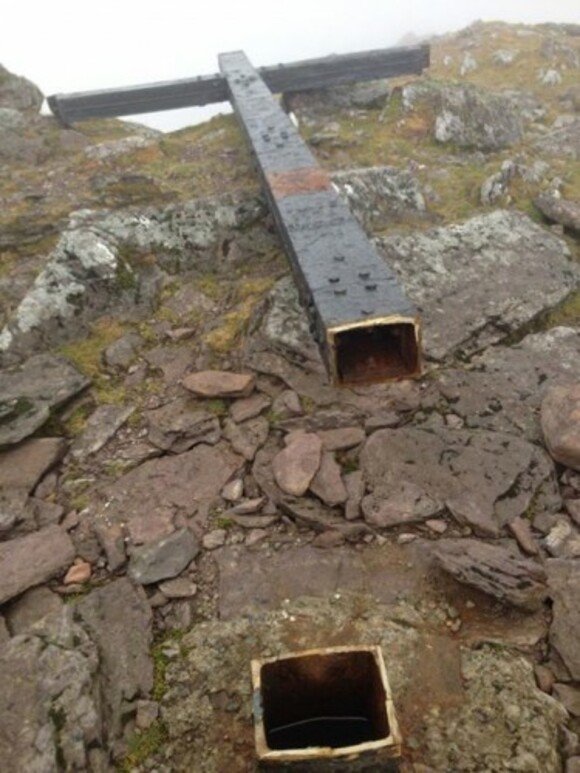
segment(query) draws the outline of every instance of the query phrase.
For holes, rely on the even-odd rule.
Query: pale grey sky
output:
[[[217,53],[243,48],[257,66],[305,58],[395,45],[405,33],[428,34],[457,30],[477,19],[535,23],[545,21],[580,22],[580,0],[422,0],[267,0],[165,0],[151,4],[143,0],[98,0],[88,3],[78,0],[4,0],[0,33],[0,62],[10,70],[26,76],[38,84],[46,94],[88,90],[182,78],[217,71]],[[141,122],[168,129],[199,121],[200,108],[138,118]]]

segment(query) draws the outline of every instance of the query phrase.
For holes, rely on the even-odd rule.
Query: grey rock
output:
[[[0,650],[4,644],[10,639],[10,633],[6,624],[4,617],[0,614]]]
[[[409,171],[388,167],[372,167],[368,169],[359,169],[333,173],[331,178],[334,186],[346,201],[355,216],[367,230],[379,229],[394,223],[407,222],[411,220],[424,218],[426,214],[426,205],[424,196],[415,177]]]
[[[118,245],[115,240],[95,230],[69,228],[64,233],[28,292],[0,334],[0,357],[3,353],[21,356],[42,347],[48,347],[78,335],[84,330],[88,330],[88,323],[97,316],[113,306],[117,311],[125,298],[132,307],[139,301],[141,291],[139,278],[118,254]]]
[[[13,637],[0,651],[0,719],[3,731],[0,741],[0,752],[3,768],[8,771],[56,771],[60,770],[93,771],[90,749],[104,750],[105,742],[96,683],[99,666],[99,660],[96,648],[80,625],[73,621],[73,607],[65,606],[60,611],[45,618],[27,634]]]
[[[460,68],[460,76],[463,77],[468,74],[477,70],[478,66],[477,60],[468,52],[466,52],[461,63]]]
[[[512,64],[517,57],[519,52],[517,50],[499,49],[493,53],[492,58],[493,63],[499,65],[504,66],[508,66]]]
[[[84,459],[98,452],[116,433],[133,413],[135,409],[133,406],[99,405],[89,418],[82,432],[72,444],[70,452],[72,457],[76,459]]]
[[[567,386],[551,386],[543,399],[541,409],[541,422],[544,438],[550,454],[555,460],[568,467],[580,471],[580,413],[578,409],[578,404],[580,400],[580,382]]]
[[[74,546],[66,531],[57,526],[48,526],[38,532],[0,544],[0,605],[29,589],[46,581],[68,568],[75,555]]]
[[[580,380],[580,334],[572,328],[559,327],[540,333],[526,336],[520,343],[511,347],[493,347],[479,357],[473,359],[471,369],[448,370],[438,378],[438,388],[469,427],[477,427],[524,435],[537,443],[542,437],[539,418],[539,411],[542,399],[551,385],[568,385]]]
[[[219,441],[221,434],[219,419],[213,414],[205,410],[196,409],[189,400],[178,398],[159,408],[146,412],[146,418],[148,425],[148,439],[154,445],[163,450],[178,454],[188,450],[200,443],[214,445]]]
[[[93,591],[78,603],[75,610],[76,616],[97,646],[99,655],[101,691],[104,699],[103,714],[109,734],[116,738],[122,732],[124,716],[137,698],[147,698],[153,686],[153,664],[149,652],[152,641],[152,614],[144,592],[141,588],[134,588],[126,578],[121,578]]]
[[[269,433],[269,423],[264,417],[258,416],[240,424],[236,424],[233,420],[226,419],[224,423],[224,435],[230,442],[235,452],[240,454],[247,460],[252,462],[257,452],[265,443]]]
[[[159,704],[155,701],[141,700],[137,702],[136,725],[138,729],[145,730],[151,726],[158,718],[159,714]]]
[[[0,371],[0,415],[2,419],[0,426],[0,446],[18,443],[44,424],[49,417],[51,410],[57,408],[89,385],[90,381],[63,357],[46,354],[33,356],[20,366]]]
[[[470,84],[453,85],[435,81],[420,80],[404,87],[402,91],[403,107],[406,113],[429,107],[434,113],[433,137],[441,143],[452,142],[463,148],[472,148],[487,151],[509,147],[522,139],[523,125],[521,115],[511,98],[497,93],[487,92]]]
[[[244,491],[244,482],[239,477],[225,484],[221,492],[222,499],[233,503],[237,502],[243,497]]]
[[[544,312],[559,304],[580,285],[580,268],[570,260],[570,253],[565,243],[535,224],[525,215],[499,210],[489,214],[477,216],[460,225],[453,225],[407,236],[391,236],[376,240],[388,264],[394,269],[410,299],[416,303],[422,315],[425,353],[429,359],[443,360],[454,354],[465,357],[505,339]]]
[[[466,689],[465,700],[449,713],[428,711],[425,718],[425,753],[430,765],[437,771],[460,769],[477,771],[490,770],[511,770],[559,773],[561,764],[558,748],[561,729],[566,720],[562,705],[535,687],[532,666],[525,658],[485,646],[480,649],[467,650],[463,652],[461,671]],[[491,737],[494,743],[487,743]]]
[[[84,149],[85,156],[92,160],[96,160],[115,159],[123,155],[142,149],[150,147],[155,144],[155,140],[152,136],[148,138],[144,136],[135,135],[126,137],[116,140],[112,140],[89,146]]]
[[[61,597],[44,586],[39,586],[29,590],[6,606],[4,614],[7,624],[13,636],[28,632],[31,627],[47,616],[59,613],[63,605]]]
[[[142,338],[136,333],[128,333],[110,344],[105,350],[103,356],[103,360],[108,367],[115,369],[124,369],[128,368],[136,357],[138,347],[143,343]]]
[[[129,561],[128,574],[134,582],[144,585],[175,577],[182,572],[199,552],[199,544],[189,529],[184,528],[178,530],[171,534],[160,538],[134,550]]]
[[[286,418],[299,416],[303,414],[303,412],[299,396],[293,390],[284,390],[276,397],[273,403],[272,408],[273,413],[278,417],[282,419]]]
[[[249,396],[255,385],[255,377],[251,374],[234,373],[226,371],[205,371],[187,375],[183,380],[183,386],[197,396],[207,398],[232,398]]]
[[[348,493],[342,479],[340,466],[336,462],[332,453],[327,451],[322,453],[320,464],[319,468],[310,484],[310,491],[318,497],[326,504],[331,507],[345,503],[348,497]]]
[[[260,530],[260,531],[269,527],[276,523],[279,519],[277,515],[245,515],[241,516],[237,515],[232,515],[231,518],[236,524],[244,529]]]
[[[383,80],[346,84],[327,88],[293,92],[286,92],[283,96],[284,103],[287,110],[295,113],[302,118],[311,118],[341,108],[378,109],[384,106],[390,92],[389,81]]]
[[[537,73],[537,79],[542,85],[549,86],[554,86],[559,85],[562,81],[562,76],[559,71],[552,68],[546,70],[542,69]]]
[[[276,455],[272,462],[272,468],[276,482],[282,491],[293,496],[301,496],[306,492],[319,468],[321,460],[322,443],[319,437],[312,433],[297,432],[289,443],[287,438],[287,447]]]
[[[202,541],[203,547],[207,550],[213,550],[224,545],[227,537],[227,533],[225,529],[215,529],[204,535]]]
[[[577,602],[580,591],[580,564],[577,560],[563,559],[548,559],[546,563],[548,582],[549,595],[553,602],[552,612],[553,618],[550,630],[550,643],[562,660],[573,680],[580,681],[580,651],[578,644],[580,633],[580,613]]]
[[[580,116],[576,116],[572,122],[568,122],[563,125],[553,125],[551,129],[534,142],[533,146],[535,150],[541,154],[552,156],[559,158],[569,158],[574,160],[580,157]]]
[[[531,444],[513,436],[496,433],[441,428],[434,431],[416,428],[402,428],[391,430],[379,430],[369,437],[360,455],[360,465],[370,493],[366,501],[367,513],[379,508],[384,501],[387,511],[389,501],[404,484],[411,484],[413,495],[410,501],[415,501],[418,492],[429,501],[444,503],[458,521],[485,536],[498,536],[501,527],[517,516],[525,512],[534,498],[538,502],[543,491],[555,492],[554,471],[549,459],[542,451]],[[421,509],[426,519],[436,512],[434,505]],[[551,506],[559,506],[556,498]]]
[[[580,773],[580,756],[576,756],[566,760],[566,764],[565,773]]]
[[[362,471],[358,470],[344,475],[344,482],[348,497],[345,506],[345,518],[348,520],[356,520],[360,515],[360,506],[365,490],[365,484]]]
[[[540,608],[548,593],[546,585],[546,574],[541,565],[521,557],[517,550],[497,545],[492,545],[471,539],[444,539],[437,542],[434,555],[439,565],[461,583],[474,587],[504,602],[525,610],[533,611]]]
[[[15,75],[0,64],[0,107],[5,108],[9,108],[20,111],[38,113],[42,105],[44,97],[40,89],[33,83],[24,77]]]
[[[260,511],[266,503],[266,497],[258,497],[253,499],[247,500],[235,505],[227,512],[238,515],[249,515]]]
[[[61,438],[40,438],[26,441],[17,447],[8,451],[0,452],[0,489],[18,489],[31,492],[46,472],[61,460],[66,451],[67,445],[65,440]]]
[[[322,372],[319,353],[311,334],[308,320],[299,302],[296,287],[291,277],[287,276],[279,280],[274,286],[268,297],[268,308],[265,315],[262,330],[265,340],[275,351],[279,352],[291,361],[300,363],[319,365]],[[292,413],[298,406],[295,406],[288,412]]]
[[[548,220],[558,223],[571,230],[580,232],[580,203],[562,198],[559,193],[552,191],[546,191],[535,197],[534,204]]]
[[[399,486],[389,487],[388,497],[379,487],[371,494],[362,499],[362,509],[365,521],[371,525],[385,528],[404,525],[429,519],[444,509],[442,503],[428,496],[422,488],[410,482],[403,481]]]
[[[159,586],[159,590],[163,593],[165,597],[169,599],[176,598],[189,598],[195,596],[198,590],[197,585],[187,578],[183,577],[163,581]]]

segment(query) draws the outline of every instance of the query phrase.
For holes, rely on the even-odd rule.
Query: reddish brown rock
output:
[[[522,550],[529,555],[537,555],[539,552],[539,547],[533,535],[529,522],[521,517],[519,516],[509,523],[509,528]]]
[[[346,502],[348,497],[348,493],[342,479],[340,466],[336,462],[332,453],[328,452],[322,454],[320,466],[310,485],[310,491],[318,497],[326,504],[332,507]]]
[[[580,595],[580,561],[571,559],[548,559],[546,563],[548,582],[549,595],[553,602],[552,611],[553,617],[549,636],[551,645],[557,652],[570,674],[573,680],[580,681],[580,648],[577,644],[580,640],[580,606],[578,602]]]
[[[327,530],[316,536],[312,543],[312,546],[323,549],[335,548],[345,543],[345,536],[341,531],[335,530]]]
[[[41,438],[26,441],[11,450],[0,453],[0,489],[18,489],[30,492],[35,486],[43,475],[64,456],[67,446],[66,442],[61,438]]]
[[[82,584],[86,582],[90,579],[92,572],[92,568],[90,563],[81,561],[81,562],[73,564],[67,572],[63,580],[63,585]]]
[[[0,544],[0,604],[22,593],[26,590],[50,579],[68,567],[76,553],[72,542],[66,531],[57,526],[49,526],[39,531],[18,539],[14,539]]]
[[[209,370],[188,375],[183,378],[182,383],[184,387],[200,397],[213,398],[232,398],[249,396],[255,387],[255,378],[253,374],[241,374],[224,371],[217,371]]]
[[[259,416],[262,412],[270,407],[272,403],[271,398],[262,393],[257,393],[249,397],[238,400],[231,405],[230,410],[230,415],[235,422],[240,423]]]
[[[259,416],[237,425],[234,421],[226,419],[224,426],[224,434],[231,444],[234,451],[241,454],[246,460],[252,461],[257,452],[265,443],[269,432],[269,425],[267,421],[264,417]]]
[[[287,436],[288,446],[274,457],[272,464],[275,480],[282,491],[292,496],[301,496],[306,492],[318,470],[321,462],[322,442],[315,433],[295,432]]]
[[[388,497],[384,496],[380,490],[371,493],[362,499],[362,508],[365,521],[371,525],[385,528],[417,522],[431,518],[443,509],[441,503],[427,495],[421,487],[409,482],[402,482],[398,487],[394,487]]]
[[[580,384],[575,384],[571,386],[554,386],[549,389],[542,403],[541,410],[541,424],[546,445],[551,456],[560,463],[576,470],[580,470]]]
[[[355,447],[364,441],[366,436],[364,431],[359,427],[348,427],[326,430],[318,432],[323,444],[323,448],[327,451],[346,450]]]

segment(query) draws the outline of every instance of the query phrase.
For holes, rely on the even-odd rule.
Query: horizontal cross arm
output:
[[[98,117],[127,116],[193,106],[200,106],[228,101],[227,82],[221,73],[179,80],[104,90],[53,95],[47,98],[49,105],[54,115],[64,124],[69,125],[77,121]],[[258,72],[270,90],[275,93],[306,90],[409,74],[419,74],[429,66],[429,45],[394,48],[332,56],[260,68]]]

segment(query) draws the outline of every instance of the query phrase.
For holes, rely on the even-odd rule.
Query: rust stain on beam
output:
[[[274,196],[281,199],[287,196],[327,190],[331,188],[331,183],[329,175],[322,168],[310,167],[304,167],[291,170],[284,172],[274,172],[266,173],[266,179]]]

